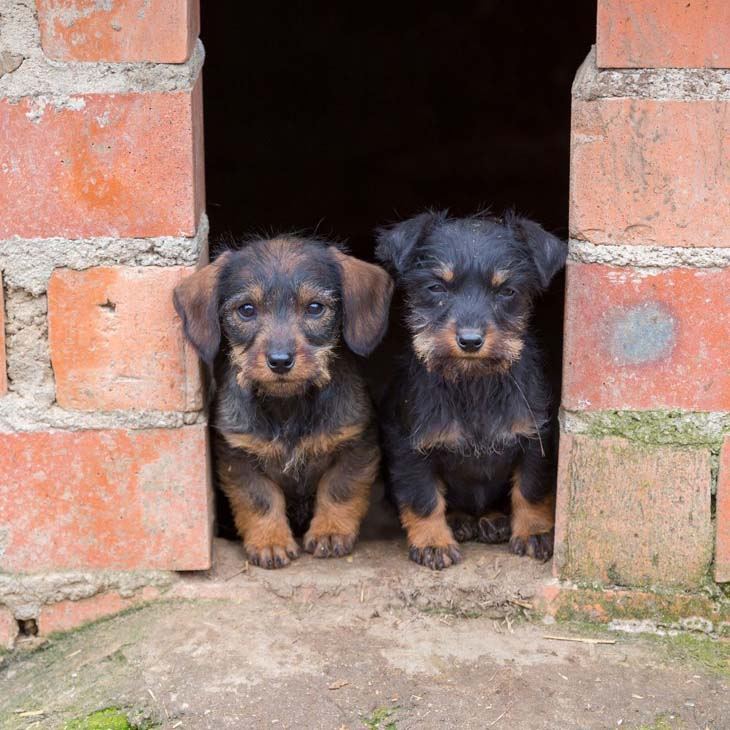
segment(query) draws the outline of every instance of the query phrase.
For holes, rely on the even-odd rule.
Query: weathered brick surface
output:
[[[573,104],[570,215],[571,237],[598,243],[619,243],[679,246],[730,246],[730,228],[727,224],[727,201],[730,197],[730,102],[705,100],[685,101],[658,101],[646,99],[611,98],[588,101],[575,99]]]
[[[206,426],[198,425],[176,429],[9,433],[0,434],[0,529],[4,549],[0,555],[0,571],[25,572],[65,569],[166,569],[173,570],[206,569],[210,561],[211,527],[206,452]]]
[[[41,608],[39,620],[39,634],[44,635],[59,631],[65,631],[76,628],[82,625],[136,606],[159,597],[160,593],[156,587],[149,586],[131,596],[123,596],[115,591],[98,594],[88,598],[76,601],[66,600],[51,604],[45,605]]]
[[[718,480],[716,510],[716,526],[715,577],[718,582],[730,582],[730,436],[726,436],[721,452]]]
[[[730,270],[671,269],[653,272],[628,268],[570,262],[568,266],[567,281],[563,392],[563,406],[577,410],[631,410],[676,408],[700,411],[730,410],[730,350],[727,333],[730,329]]]
[[[609,622],[613,620],[646,620],[664,623],[678,623],[690,630],[698,625],[698,619],[710,621],[720,634],[730,617],[730,610],[705,594],[664,591],[655,592],[632,589],[596,588],[576,587],[572,584],[546,584],[533,602],[538,610],[565,621],[585,620],[593,622]]]
[[[14,643],[18,630],[17,623],[12,613],[6,608],[0,605],[0,648],[11,649]]]
[[[582,435],[561,434],[555,564],[556,574],[563,579],[629,586],[661,586],[697,589],[705,578],[712,554],[711,499],[711,461],[709,451],[698,449],[647,446],[616,438],[598,439]]]
[[[199,30],[199,0],[117,0],[101,3],[97,0],[36,0],[43,52],[52,59],[66,61],[153,62],[182,63],[189,57]]]
[[[7,369],[6,360],[5,337],[4,301],[4,294],[2,272],[0,272],[0,396],[4,395],[7,391]]]
[[[28,98],[18,102],[0,101],[0,168],[3,172],[0,188],[0,238],[61,236],[71,238],[100,236],[145,237],[168,235],[194,236],[204,203],[201,87],[198,81],[193,92],[111,94],[89,94],[68,98],[58,103],[41,98]]]
[[[730,4],[725,0],[703,0],[690,2],[686,0],[599,0],[597,24],[597,66],[607,68],[703,67],[722,68],[730,67]]]
[[[187,267],[101,267],[82,271],[57,269],[50,278],[48,295],[49,341],[56,386],[56,400],[62,407],[86,410],[110,410],[123,409],[181,411],[200,409],[202,405],[200,369],[196,355],[183,336],[172,302],[172,289],[193,270]]]

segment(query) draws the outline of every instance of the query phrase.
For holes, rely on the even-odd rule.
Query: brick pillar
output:
[[[211,511],[200,372],[196,357],[184,341],[171,301],[172,288],[205,257],[207,226],[204,210],[201,74],[203,51],[199,41],[197,0],[118,0],[101,4],[92,0],[38,0],[35,12],[32,3],[11,3],[4,9],[0,47],[0,272],[0,573],[78,570],[132,571],[205,569],[210,565]],[[36,617],[44,601],[61,600],[34,590],[23,597],[15,585],[12,600]],[[76,572],[73,580],[90,581],[84,599],[99,592],[101,583]],[[139,579],[124,600],[145,584]]]
[[[730,5],[723,0],[695,3],[660,0],[599,0],[597,52],[591,52],[577,75],[573,89],[570,228],[571,237],[567,279],[564,381],[555,572],[558,577],[579,583],[698,590],[713,572],[717,581],[730,580],[730,497],[720,493],[714,515],[719,466],[721,491],[728,492],[728,454],[720,458],[724,434],[730,433],[730,145],[730,82],[725,68],[730,67]]]

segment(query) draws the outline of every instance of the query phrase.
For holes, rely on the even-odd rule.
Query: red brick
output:
[[[569,263],[567,276],[563,394],[563,404],[567,409],[586,410],[618,409],[637,410],[676,408],[699,411],[730,411],[730,351],[727,334],[730,329],[730,269],[672,269],[655,272],[592,264]]]
[[[706,576],[712,553],[711,498],[711,461],[709,450],[648,446],[617,438],[593,438],[589,436],[562,434],[560,446],[556,542],[554,567],[559,577],[564,579],[630,586],[698,587]]]
[[[200,369],[196,355],[183,336],[172,302],[172,289],[194,269],[185,267],[155,268],[102,267],[81,271],[62,269],[54,271],[48,289],[49,342],[56,385],[56,399],[61,407],[86,410],[143,409],[169,411],[202,409]]]
[[[573,106],[571,167],[570,228],[572,237],[598,243],[618,243],[678,246],[730,246],[730,228],[727,224],[726,210],[730,192],[730,102],[704,100],[678,101],[614,98],[589,101],[575,100]]]
[[[5,606],[0,606],[0,648],[9,649],[13,647],[18,631],[17,623],[12,613]]]
[[[730,582],[730,436],[726,436],[721,450],[717,492],[716,511],[716,540],[715,563],[715,577],[718,582]]]
[[[0,396],[7,394],[7,367],[6,362],[5,339],[4,304],[4,293],[2,277],[2,273],[0,271]]]
[[[114,614],[158,598],[160,594],[158,589],[152,586],[148,586],[132,596],[123,597],[117,592],[102,593],[78,601],[66,600],[43,606],[40,613],[39,624],[39,633],[44,635],[76,628],[82,625]]]
[[[36,0],[43,52],[52,59],[64,61],[152,62],[181,63],[189,58],[199,31],[199,0],[117,0],[102,4],[95,0]]]
[[[67,569],[149,569],[192,570],[209,568],[211,545],[211,525],[206,450],[206,426],[198,425],[176,429],[12,433],[0,434],[0,534],[6,533],[4,553],[0,554],[0,571],[27,572]]]
[[[0,101],[0,166],[4,171],[0,194],[0,237],[68,237],[117,236],[144,237],[168,235],[194,235],[204,202],[201,87],[199,82],[193,92],[149,93],[114,95],[92,94],[73,97],[62,106],[31,97],[18,102]]]
[[[599,0],[597,23],[597,62],[599,67],[608,68],[706,67],[730,68],[730,4],[725,0],[705,0],[690,2],[686,0]]]

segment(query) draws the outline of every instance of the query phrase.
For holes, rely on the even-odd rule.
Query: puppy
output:
[[[342,556],[352,551],[367,506],[371,487],[378,474],[380,455],[371,401],[352,353],[365,356],[377,346],[385,332],[394,283],[381,267],[355,259],[331,245],[315,240],[286,237],[253,241],[239,250],[230,250],[182,282],[174,292],[174,304],[183,322],[184,332],[206,364],[212,366],[221,347],[225,353],[217,366],[213,424],[220,437],[216,439],[216,467],[220,485],[227,497],[249,561],[266,569],[283,567],[300,554],[295,535],[304,533],[303,548],[317,557]]]
[[[409,539],[411,560],[436,570],[462,560],[456,541],[477,540],[488,543],[510,541],[511,552],[546,560],[552,555],[554,518],[552,426],[548,389],[540,354],[528,327],[533,302],[565,264],[567,246],[533,222],[508,213],[502,220],[484,215],[457,220],[444,213],[426,213],[378,232],[377,258],[392,270],[405,297],[411,348],[384,402],[383,429],[390,489]]]

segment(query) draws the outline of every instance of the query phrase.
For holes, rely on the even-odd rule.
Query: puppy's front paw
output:
[[[433,546],[421,547],[411,546],[409,550],[409,555],[410,559],[419,564],[434,570],[441,570],[462,561],[462,556],[456,544],[450,544],[445,546]]]
[[[554,535],[554,528],[548,532],[525,536],[514,535],[511,539],[509,544],[509,548],[512,553],[521,556],[527,555],[543,562],[547,561],[553,555]]]
[[[353,533],[349,534],[338,534],[320,533],[309,531],[304,538],[304,549],[317,558],[340,557],[350,554],[354,547],[357,535]]]
[[[510,538],[511,530],[510,519],[507,515],[495,513],[482,516],[478,521],[477,525],[478,535],[477,539],[481,542],[489,544],[495,544],[507,542]]]
[[[453,533],[455,540],[460,543],[478,539],[477,521],[473,516],[460,513],[447,514],[447,522]]]
[[[286,544],[273,544],[260,546],[246,545],[245,550],[248,561],[253,565],[268,569],[275,569],[284,567],[299,556],[300,552],[299,546],[293,541]]]

